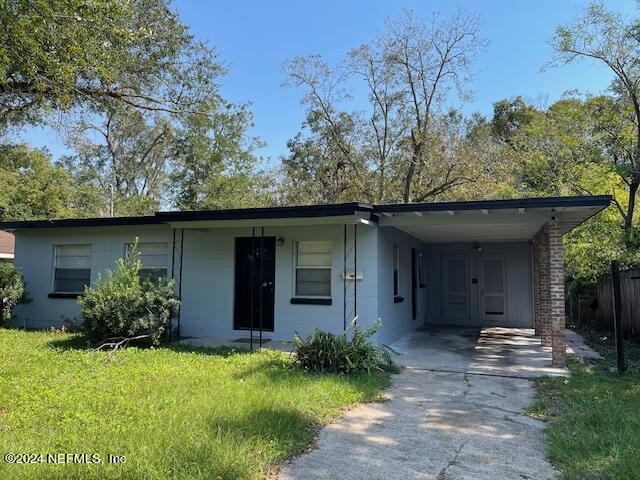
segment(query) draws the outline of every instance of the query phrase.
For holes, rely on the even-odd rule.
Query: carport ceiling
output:
[[[557,222],[565,234],[610,204],[610,196],[593,197],[568,197],[537,199],[505,200],[485,202],[451,202],[426,204],[383,205],[375,207],[375,212],[379,217],[379,227],[396,227],[426,242],[433,243],[502,242],[530,241],[546,222]]]

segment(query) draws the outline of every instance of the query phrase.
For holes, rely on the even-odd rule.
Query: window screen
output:
[[[331,297],[331,277],[332,245],[330,241],[299,241],[296,243],[295,262],[295,295],[305,297]]]
[[[85,285],[90,285],[91,269],[91,245],[56,245],[55,250],[54,277],[53,288],[55,292],[74,293],[83,293]]]
[[[168,243],[138,243],[137,248],[142,266],[140,273],[140,278],[149,278],[156,281],[159,277],[167,278],[168,254]],[[132,244],[128,244],[126,248],[131,248]]]

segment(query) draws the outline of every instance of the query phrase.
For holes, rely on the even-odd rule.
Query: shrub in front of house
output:
[[[94,287],[86,287],[84,294],[77,300],[81,308],[83,328],[89,337],[95,340],[103,340],[109,338],[127,338],[147,335],[156,344],[167,330],[171,318],[175,313],[179,305],[179,300],[175,297],[173,281],[168,281],[164,278],[151,279],[140,275],[141,264],[135,243],[128,251],[124,257],[116,262],[115,269],[108,271],[106,277],[99,275]]]
[[[376,347],[371,338],[379,326],[379,321],[367,329],[361,329],[354,320],[349,328],[344,332],[336,334],[316,329],[314,333],[305,338],[295,335],[294,342],[298,365],[305,370],[316,372],[354,374],[365,372],[369,373],[373,370],[397,371],[398,367],[393,361],[387,348],[382,345]]]
[[[25,291],[23,279],[21,273],[12,263],[0,262],[0,325],[5,325],[9,323],[12,317],[13,310],[17,304],[25,300]]]

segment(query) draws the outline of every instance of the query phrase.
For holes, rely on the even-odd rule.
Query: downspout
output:
[[[259,347],[262,348],[263,317],[263,291],[264,287],[263,282],[264,252],[264,227],[261,227],[260,259],[259,292]]]
[[[357,226],[357,222],[354,226],[354,274],[353,278],[354,290],[354,323],[357,324],[357,317],[358,313],[357,308]]]
[[[184,228],[181,229],[180,254],[180,259],[179,282],[179,288],[178,295],[180,302],[178,309],[177,328],[177,336],[180,337],[181,316],[182,300],[182,277],[183,267],[184,233]]]
[[[343,293],[343,330],[346,331],[347,319],[347,315],[346,311],[347,307],[347,302],[346,298],[347,290],[346,284],[347,262],[347,224],[344,224],[343,239]]]
[[[250,310],[249,314],[250,328],[250,351],[253,351],[253,335],[254,313],[254,292],[255,270],[255,227],[252,227],[251,248],[251,257],[250,255],[251,263],[250,286]]]
[[[173,229],[172,244],[172,252],[171,279],[175,281],[175,244],[176,234],[175,229]],[[172,315],[169,320],[169,341],[170,339],[171,341],[173,332],[172,333],[173,327],[173,315]]]

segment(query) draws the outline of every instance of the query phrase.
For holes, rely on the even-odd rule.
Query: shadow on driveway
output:
[[[316,449],[295,459],[280,470],[281,479],[430,479],[436,480],[457,479],[497,480],[502,479],[551,479],[557,474],[546,459],[543,438],[544,424],[519,413],[529,405],[534,394],[533,383],[526,378],[547,374],[563,374],[562,369],[552,369],[550,352],[540,346],[539,341],[527,330],[433,327],[412,333],[392,346],[403,354],[397,359],[408,367],[402,373],[394,377],[392,386],[386,393],[389,398],[388,402],[362,405],[346,413],[342,420],[323,429],[320,433]]]

